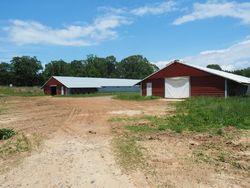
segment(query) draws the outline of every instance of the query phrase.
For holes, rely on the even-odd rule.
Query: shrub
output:
[[[10,138],[16,134],[15,131],[14,131],[11,129],[2,128],[1,130],[0,128],[0,140],[5,140]]]

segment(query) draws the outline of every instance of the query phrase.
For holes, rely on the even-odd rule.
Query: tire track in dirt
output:
[[[26,118],[20,123],[16,120],[12,126],[18,126],[20,130],[23,128],[27,131],[33,131],[34,126],[36,132],[43,133],[49,133],[49,139],[45,140],[43,150],[39,153],[33,151],[32,155],[24,159],[22,163],[5,174],[0,176],[0,187],[80,187],[135,187],[133,183],[135,179],[139,179],[138,177],[132,178],[122,173],[115,161],[110,142],[112,138],[111,133],[111,128],[107,120],[113,116],[110,112],[122,110],[140,110],[144,107],[140,103],[134,102],[115,101],[108,97],[103,97],[79,99],[56,98],[48,97],[45,99],[36,98],[35,100],[21,99],[23,101],[18,104],[19,98],[14,101],[18,107],[16,111]],[[26,127],[32,119],[32,126]],[[145,183],[141,186],[137,183],[137,187],[145,187]],[[25,100],[29,102],[25,105],[23,104]],[[49,103],[47,107],[43,102]],[[144,104],[150,106],[149,102]],[[36,128],[41,127],[41,129]]]

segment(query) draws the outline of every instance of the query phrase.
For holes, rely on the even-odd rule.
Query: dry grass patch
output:
[[[24,152],[28,152],[32,150],[33,149],[38,149],[41,143],[41,138],[37,135],[32,135],[26,136],[25,134],[19,133],[7,140],[4,140],[0,142],[0,158],[4,159],[8,159],[10,157],[18,154]]]

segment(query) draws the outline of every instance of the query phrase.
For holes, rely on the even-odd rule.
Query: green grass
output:
[[[156,129],[148,126],[142,125],[144,126],[140,126],[136,125],[138,126],[132,125],[133,126],[128,125],[127,127],[126,125],[126,129],[127,129],[134,132],[154,132],[155,130]]]
[[[41,89],[38,87],[14,87],[0,86],[0,96],[40,96],[44,95],[42,89]]]
[[[131,124],[125,128],[135,132],[156,131],[163,131],[169,129],[174,131],[180,133],[184,131],[205,132],[223,135],[223,128],[230,126],[235,127],[239,129],[250,129],[250,97],[234,97],[226,99],[217,97],[194,97],[181,102],[176,103],[176,111],[174,115],[170,116],[168,115],[160,117],[152,116],[146,116],[141,118],[141,120],[147,120],[151,126],[140,127],[137,123]]]
[[[19,133],[16,134],[16,135],[7,140],[5,140],[1,143],[0,148],[0,158],[10,157],[11,156],[19,153],[31,151],[31,150],[39,147],[41,143],[41,138],[37,135],[33,135],[28,137],[23,134]]]
[[[125,100],[129,100],[142,101],[147,100],[158,99],[161,97],[153,96],[147,96],[149,97],[142,96],[138,93],[121,93],[123,94],[118,94],[112,98],[115,98],[113,99]]]

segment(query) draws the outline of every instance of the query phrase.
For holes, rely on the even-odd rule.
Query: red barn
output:
[[[245,95],[250,84],[250,78],[245,77],[222,71],[192,65],[177,61],[174,61],[162,69],[150,75],[142,80],[137,84],[141,84],[141,94],[144,96],[159,96],[165,98],[187,98],[191,96],[226,96]]]
[[[135,84],[140,81],[138,80],[132,79],[128,79],[106,78],[101,78],[83,77],[79,77],[59,76],[52,76],[52,77],[48,79],[48,80],[42,87],[43,91],[44,89],[44,94],[49,95],[60,95],[81,94],[99,92],[139,92],[139,87]]]

